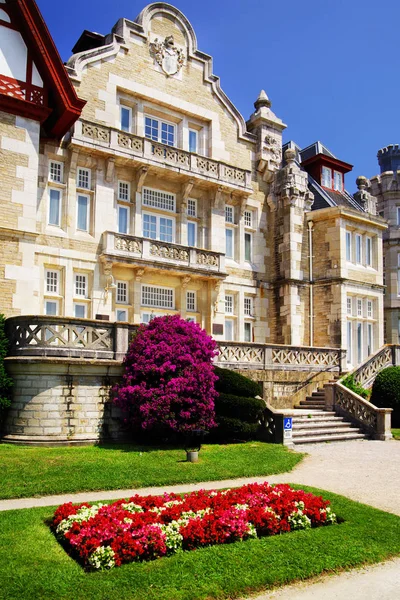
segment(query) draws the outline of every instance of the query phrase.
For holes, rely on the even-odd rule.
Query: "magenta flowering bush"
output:
[[[217,394],[213,385],[217,378],[213,371],[212,360],[217,353],[216,343],[198,324],[181,319],[178,314],[155,318],[147,325],[140,326],[130,345],[124,362],[125,368],[122,384],[113,388],[113,402],[121,408],[126,422],[137,431],[149,431],[168,434],[172,433],[187,434],[195,430],[208,430],[215,427],[214,399]]]
[[[285,484],[271,485],[266,482],[261,484],[256,483],[222,491],[211,491],[201,490],[180,496],[172,493],[161,496],[144,496],[136,495],[127,500],[119,500],[109,505],[99,504],[64,504],[55,511],[51,525],[56,536],[71,555],[79,559],[87,569],[106,570],[125,563],[150,560],[183,551],[211,545],[231,543],[252,538],[277,535],[287,532],[325,526],[336,523],[336,516],[329,506],[329,501],[302,490],[294,490]]]

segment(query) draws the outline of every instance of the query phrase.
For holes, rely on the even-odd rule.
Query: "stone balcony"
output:
[[[144,267],[150,267],[172,271],[195,273],[203,277],[221,278],[227,275],[225,268],[225,255],[222,253],[139,237],[107,231],[103,233],[103,241],[102,256],[103,260],[128,265],[134,264]]]
[[[71,144],[79,147],[88,146],[97,151],[135,160],[138,164],[164,169],[168,168],[176,172],[207,183],[225,187],[232,190],[240,191],[244,195],[252,194],[251,179],[251,171],[240,168],[174,147],[155,142],[146,138],[140,137],[114,128],[83,120],[77,120],[71,139]]]

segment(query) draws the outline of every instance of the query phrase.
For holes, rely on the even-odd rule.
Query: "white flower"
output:
[[[115,566],[115,562],[114,558],[115,554],[111,547],[99,546],[96,550],[95,549],[88,559],[89,564],[96,570],[107,570],[112,568]]]
[[[165,537],[165,543],[169,553],[177,552],[182,549],[183,536],[179,533],[180,529],[180,523],[174,520],[167,524],[153,524],[157,527],[164,533]]]
[[[74,514],[61,521],[57,527],[56,532],[57,536],[63,537],[67,531],[71,528],[74,522],[82,523],[88,520],[96,515],[102,506],[106,505],[99,503],[101,504],[94,505],[90,507],[82,507]]]
[[[291,528],[291,530],[295,530],[311,528],[311,520],[300,510],[292,512],[288,518]]]
[[[132,502],[127,503],[121,504],[121,508],[123,508],[123,509],[133,513],[140,513],[144,512],[143,508],[139,505],[136,504]]]

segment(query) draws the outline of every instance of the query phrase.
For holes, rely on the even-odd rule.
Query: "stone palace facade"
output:
[[[271,110],[271,102],[263,90],[255,101],[254,111],[246,121],[221,88],[220,79],[213,73],[212,58],[199,49],[193,27],[179,10],[160,1],[146,6],[135,20],[120,19],[106,36],[84,30],[64,68],[35,3],[24,0],[0,0],[0,217],[0,311],[8,317],[20,315],[45,315],[140,324],[158,315],[177,313],[200,324],[219,341],[346,348],[348,368],[359,364],[383,344],[382,238],[387,222],[377,214],[376,200],[360,177],[359,190],[354,197],[345,191],[345,176],[352,168],[318,142],[302,150],[293,141],[282,147],[282,133],[286,126]]]

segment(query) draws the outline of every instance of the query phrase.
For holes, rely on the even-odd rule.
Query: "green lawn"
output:
[[[395,428],[393,429],[392,430],[392,434],[394,438],[400,440],[400,429],[396,428]]]
[[[204,600],[233,598],[276,585],[283,584],[317,575],[323,572],[349,568],[366,563],[374,563],[400,554],[400,518],[327,492],[309,489],[331,500],[333,510],[345,520],[343,524],[312,530],[295,532],[274,537],[222,546],[216,546],[178,554],[152,562],[131,564],[103,573],[87,573],[67,555],[50,532],[46,524],[53,511],[50,507],[0,513],[0,576],[2,600],[109,600]]]
[[[199,482],[241,477],[264,476],[290,471],[302,459],[303,454],[292,452],[279,445],[256,442],[250,442],[243,444],[219,445],[205,445],[201,450],[198,463],[187,463],[185,451],[181,449],[166,448],[162,449],[126,445],[48,448],[25,447],[7,444],[0,444],[0,462],[2,466],[0,481],[0,498],[26,497],[59,493],[144,487]]]

